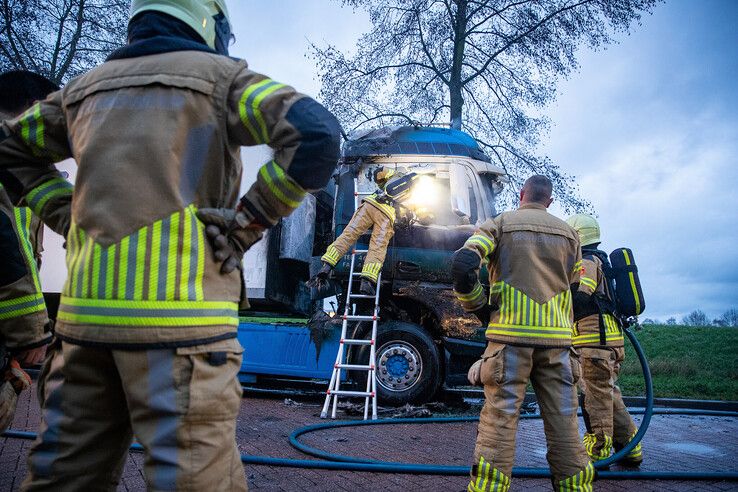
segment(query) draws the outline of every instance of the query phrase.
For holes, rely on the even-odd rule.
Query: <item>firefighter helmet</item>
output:
[[[23,70],[14,70],[0,74],[0,112],[9,114],[9,117],[19,114],[32,105],[35,101],[44,99],[50,93],[59,90],[59,86],[40,74]]]
[[[374,177],[375,182],[381,186],[388,182],[389,179],[396,175],[396,171],[390,168],[386,167],[381,167],[376,170]]]
[[[568,218],[566,221],[572,228],[576,230],[580,238],[581,245],[584,246],[601,242],[600,241],[600,228],[596,219],[590,215],[584,214],[577,214]]]
[[[208,46],[223,54],[227,54],[227,50],[231,37],[231,29],[230,20],[225,0],[132,0],[129,19],[133,19],[138,14],[145,11],[158,11],[172,16],[185,23],[201,36]]]

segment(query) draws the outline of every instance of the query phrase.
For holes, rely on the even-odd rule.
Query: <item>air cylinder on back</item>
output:
[[[615,301],[620,315],[627,316],[636,316],[642,313],[645,308],[645,301],[638,274],[638,269],[635,263],[632,251],[628,248],[617,248],[610,255],[610,261],[612,269],[612,275],[615,281]]]

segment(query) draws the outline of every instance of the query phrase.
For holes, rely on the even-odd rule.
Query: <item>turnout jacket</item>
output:
[[[50,335],[44,331],[49,321],[38,275],[38,268],[42,246],[43,225],[28,207],[15,207],[8,192],[17,192],[17,186],[8,190],[0,184],[0,342],[13,351],[34,347],[48,341]],[[31,190],[30,198],[38,210],[39,195],[44,195],[42,190]],[[53,177],[61,178],[61,174],[50,168]],[[0,121],[11,117],[0,112]]]
[[[44,331],[49,321],[38,275],[38,260],[41,247],[43,225],[27,207],[14,207],[4,189],[0,187],[0,283],[0,342],[12,351],[20,350],[40,345],[48,341],[49,334]]]
[[[548,213],[542,204],[524,204],[517,210],[503,213],[482,225],[466,242],[462,249],[472,250],[488,265],[490,289],[489,302],[493,310],[486,332],[487,339],[494,342],[545,347],[565,347],[571,345],[573,321],[571,286],[579,281],[582,262],[578,234],[568,224]],[[470,292],[455,292],[466,312],[476,311],[488,303],[481,283],[477,280]]]
[[[605,334],[606,347],[620,347],[624,346],[623,332],[617,319],[611,313],[603,312],[599,313],[587,316],[575,323],[572,342],[574,346],[581,346],[602,348],[600,336],[600,327],[602,323]],[[602,299],[608,299],[609,295],[601,261],[596,255],[584,255],[582,262],[582,271],[578,291],[590,296],[594,295]]]
[[[137,348],[193,345],[236,336],[238,303],[243,285],[238,271],[222,275],[195,211],[199,208],[235,208],[242,172],[239,146],[268,144],[275,150],[274,158],[259,168],[257,180],[239,202],[250,221],[268,228],[297,208],[307,192],[322,188],[330,177],[338,158],[340,128],[334,117],[318,103],[289,87],[248,69],[246,62],[203,51],[187,50],[110,60],[76,79],[16,119],[3,124],[4,139],[0,143],[0,168],[20,185],[22,197],[41,187],[72,197],[72,187],[50,179],[40,184],[29,177],[66,157],[73,157],[79,166],[72,200],[58,203],[48,199],[38,215],[56,231],[66,235],[68,277],[62,293],[56,329],[58,336],[71,343]]]
[[[383,184],[378,191],[361,199],[363,202],[367,203],[376,208],[389,218],[391,227],[396,222],[397,208],[400,204],[410,196],[415,181],[419,176],[413,172],[408,175],[400,175]]]
[[[377,209],[390,219],[390,226],[393,227],[396,220],[396,209],[394,204],[388,203],[383,202],[379,200],[380,192],[376,192],[363,198],[362,199],[362,203],[367,203],[371,206]]]

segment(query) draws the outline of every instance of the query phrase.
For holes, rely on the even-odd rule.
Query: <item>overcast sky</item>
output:
[[[619,43],[598,52],[580,51],[580,71],[561,83],[558,100],[546,111],[554,126],[540,148],[568,172],[575,175],[583,193],[595,206],[603,231],[603,248],[609,251],[622,245],[631,247],[638,262],[647,302],[645,317],[679,317],[699,307],[715,318],[730,307],[738,307],[738,228],[734,223],[738,216],[738,4],[732,0],[670,0],[656,8],[652,16],[645,16],[630,36],[619,36]],[[273,1],[248,0],[230,3],[237,40],[231,52],[248,60],[252,67],[314,96],[319,90],[314,62],[305,56],[309,41],[334,44],[349,50],[369,24],[367,16],[327,0]]]
[[[635,26],[630,36],[619,36],[619,43],[599,52],[580,51],[580,70],[559,84],[559,99],[545,111],[554,125],[539,149],[553,158],[566,172],[576,175],[583,195],[594,204],[603,230],[603,249],[609,251],[618,246],[631,246],[638,263],[647,303],[645,317],[665,319],[671,316],[680,317],[699,307],[712,318],[738,304],[738,229],[734,223],[738,217],[738,64],[738,0],[669,0]],[[368,17],[329,0],[229,0],[236,40],[230,54],[247,59],[251,67],[315,97],[319,90],[314,62],[306,56],[309,42],[330,43],[349,50],[368,25]],[[261,159],[251,159],[245,166],[253,172]]]

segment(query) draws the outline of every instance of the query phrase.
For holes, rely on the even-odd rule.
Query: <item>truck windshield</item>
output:
[[[480,213],[481,203],[479,187],[473,171],[462,164],[417,163],[417,164],[399,163],[391,167],[399,173],[417,172],[420,177],[409,198],[402,203],[403,207],[412,211],[420,224],[427,225],[449,226],[475,224],[485,219],[484,213]],[[377,187],[372,178],[376,166],[371,165],[359,175],[359,191],[374,191]]]
[[[486,210],[487,212],[488,218],[492,218],[498,214],[496,210],[497,206],[496,201],[503,189],[503,182],[498,174],[492,173],[480,173],[479,177],[481,178],[483,192],[488,203]]]

